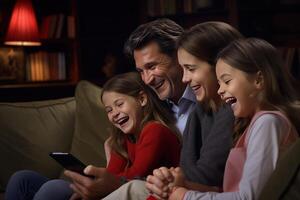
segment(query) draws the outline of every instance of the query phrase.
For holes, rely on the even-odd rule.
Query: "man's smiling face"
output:
[[[139,72],[144,82],[153,89],[161,100],[170,99],[175,100],[180,97],[180,95],[175,88],[182,85],[181,79],[182,77],[182,70],[178,64],[176,57],[174,61],[174,59],[160,51],[160,48],[156,42],[151,42],[143,47],[139,49],[134,50],[134,57],[137,71]]]

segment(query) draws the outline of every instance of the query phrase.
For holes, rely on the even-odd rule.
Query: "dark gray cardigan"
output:
[[[197,104],[194,111],[189,116],[183,136],[183,145],[181,153],[180,164],[188,180],[206,185],[222,187],[225,164],[230,150],[232,146],[232,136],[233,132],[234,116],[230,106],[226,105],[222,106],[217,112],[205,112],[199,103]]]

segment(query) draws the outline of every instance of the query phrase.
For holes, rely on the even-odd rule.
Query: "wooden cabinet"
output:
[[[4,38],[9,22],[10,17],[15,1],[7,0],[0,0],[0,67],[0,100],[15,100],[16,95],[21,100],[32,100],[35,92],[40,91],[47,95],[40,96],[36,99],[56,98],[61,97],[67,94],[72,95],[72,91],[79,79],[79,43],[77,37],[77,0],[32,0],[33,5],[38,23],[42,46],[10,46],[4,45]]]

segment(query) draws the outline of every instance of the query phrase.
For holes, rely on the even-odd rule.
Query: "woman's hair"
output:
[[[188,30],[183,33],[179,39],[177,43],[177,48],[182,48],[192,55],[199,59],[207,62],[215,67],[216,62],[216,58],[220,50],[221,50],[225,47],[231,42],[236,39],[244,37],[235,28],[228,24],[223,22],[212,21],[210,22],[206,22],[198,24],[192,27]]]
[[[281,57],[273,46],[264,40],[255,38],[247,38],[249,39],[238,40],[233,42],[220,52],[217,59],[220,59],[232,67],[249,74],[256,74],[257,72],[261,72],[264,80],[264,103],[272,106],[276,109],[285,113],[294,125],[299,133],[300,131],[300,113],[299,115],[300,108],[299,97],[296,92],[291,83],[292,78],[283,67],[284,65]]]
[[[136,98],[140,95],[141,91],[145,93],[147,97],[147,104],[143,108],[143,117],[142,122],[140,125],[140,131],[148,121],[157,121],[168,127],[177,135],[180,141],[180,135],[175,125],[175,119],[173,115],[169,111],[165,102],[161,101],[153,91],[146,85],[145,85],[140,76],[137,72],[127,72],[129,73],[120,74],[115,76],[107,81],[103,86],[101,94],[101,100],[103,103],[103,96],[105,92],[114,92],[130,96]],[[114,126],[112,126],[112,130],[110,139],[109,143],[114,151],[124,157],[127,161],[129,166],[130,163],[127,152],[124,148],[124,142],[126,137],[122,131]],[[138,140],[138,134],[135,139]]]

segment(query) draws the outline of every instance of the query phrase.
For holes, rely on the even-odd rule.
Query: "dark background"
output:
[[[296,79],[300,80],[300,69],[299,65],[300,59],[300,0],[226,0],[222,1],[218,0],[211,0],[211,6],[204,8],[194,8],[193,13],[185,13],[183,7],[183,1],[176,0],[176,12],[171,14],[150,14],[148,8],[152,1],[142,0],[110,0],[106,1],[84,0],[32,0],[37,16],[47,13],[49,8],[53,13],[57,5],[62,5],[71,2],[75,9],[77,32],[76,44],[78,54],[79,80],[88,80],[100,86],[107,80],[101,70],[102,67],[105,63],[105,57],[109,54],[115,56],[117,63],[116,73],[121,73],[134,70],[134,63],[123,55],[123,45],[129,35],[139,24],[159,18],[164,17],[169,18],[174,20],[185,28],[188,28],[194,25],[205,21],[218,20],[227,22],[237,28],[247,37],[259,37],[264,38],[283,51],[285,58],[291,52],[289,49],[294,48],[293,57],[289,58],[289,70]],[[57,83],[9,84],[0,82],[0,101],[26,101],[73,96],[76,84]],[[2,41],[7,25],[7,17],[11,11],[15,1],[9,0],[0,0],[0,6],[3,6],[0,12],[0,38]]]
[[[123,45],[130,33],[139,24],[138,7],[137,1],[103,1],[106,3],[99,5],[99,1],[87,0],[89,1],[78,1],[79,37],[80,42],[81,66],[81,78],[96,81],[101,77],[100,67],[104,64],[104,57],[107,53],[111,53],[118,58],[118,67],[117,72],[119,73],[134,69],[123,55]]]

